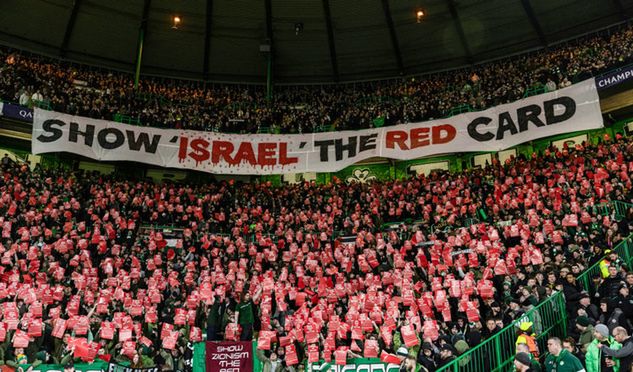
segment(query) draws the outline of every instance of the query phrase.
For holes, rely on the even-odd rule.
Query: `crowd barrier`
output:
[[[513,369],[512,361],[515,353],[516,331],[516,323],[527,321],[533,322],[540,350],[547,350],[545,347],[547,338],[551,336],[565,337],[567,322],[567,314],[564,296],[560,291],[553,295],[526,313],[524,317],[505,327],[493,337],[470,349],[453,361],[437,370],[439,372],[445,371],[464,372],[504,372]]]
[[[577,280],[583,287],[583,289],[592,295],[596,292],[597,288],[592,279],[600,276],[600,269],[599,267],[600,261],[599,260],[578,276]],[[631,254],[633,234],[632,234],[614,248],[613,249],[629,268],[633,262],[633,252]],[[633,208],[633,204],[619,201],[614,201],[609,206],[612,210],[616,219],[620,219],[626,217],[628,210]],[[606,214],[607,216],[610,212]]]

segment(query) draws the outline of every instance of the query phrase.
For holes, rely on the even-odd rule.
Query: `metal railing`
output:
[[[577,280],[589,294],[593,295],[597,289],[593,282],[593,278],[601,276],[600,265],[601,260],[599,260],[590,267],[580,274]],[[633,254],[631,251],[633,248],[632,238],[633,240],[633,233],[620,243],[613,249],[629,268],[633,262]]]
[[[611,204],[609,203],[601,203],[593,206],[593,214],[597,215],[606,216],[611,214]]]
[[[593,295],[597,289],[593,282],[593,278],[601,275],[599,266],[600,260],[580,274],[577,280],[587,292]],[[611,213],[604,213],[606,208],[610,211],[613,210],[614,217],[617,219],[621,219],[626,217],[628,209],[633,208],[633,204],[620,201],[614,201],[606,206],[602,203],[597,210],[604,215],[608,215]],[[633,254],[631,251],[633,244],[631,241],[633,238],[633,234],[618,244],[613,250],[622,258],[629,268],[633,262]],[[596,210],[594,206],[594,211]]]
[[[450,363],[437,370],[437,372],[447,371],[464,372],[503,372],[511,370],[516,347],[515,342],[517,337],[515,329],[516,322],[507,326],[493,337],[483,342],[466,352]],[[567,329],[567,311],[565,299],[561,292],[557,292],[528,312],[519,321],[529,320],[534,323],[537,331],[537,341],[542,355],[546,350],[546,340],[551,336],[565,337]],[[597,205],[595,211],[607,216],[613,212],[616,219],[620,219],[626,217],[628,209],[633,208],[633,204],[619,201]],[[593,295],[597,289],[593,283],[593,277],[600,275],[599,260],[578,276],[577,280],[582,286],[584,290]],[[633,234],[631,234],[613,249],[629,268],[633,263]]]
[[[620,201],[614,201],[613,204],[613,211],[614,209],[616,219],[620,219],[626,217],[629,209],[633,208],[633,204],[631,203],[624,202]]]
[[[508,325],[491,338],[470,349],[448,364],[438,369],[437,372],[445,371],[464,372],[504,372],[512,369],[513,358],[516,350],[516,322]],[[526,313],[518,322],[531,321],[540,328],[537,339],[541,351],[546,350],[546,339],[552,336],[565,337],[567,325],[567,315],[564,296],[561,291],[556,293]]]
[[[525,98],[537,95],[546,93],[548,92],[546,87],[542,85],[536,85],[538,86],[529,87],[525,92],[523,96],[523,98]]]
[[[113,117],[113,121],[126,124],[135,125],[140,125],[140,119],[137,117],[116,113]]]
[[[451,108],[447,113],[446,116],[447,118],[464,113],[475,111],[469,104],[463,104]]]

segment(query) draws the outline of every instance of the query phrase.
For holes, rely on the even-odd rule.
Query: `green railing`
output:
[[[625,202],[619,201],[614,201],[613,203],[613,207],[615,214],[616,219],[620,220],[621,219],[626,217],[629,209],[633,208],[633,204]]]
[[[140,119],[137,117],[130,116],[121,114],[120,113],[116,113],[113,117],[113,121],[126,124],[135,125],[140,125]]]
[[[450,363],[438,369],[437,371],[470,372],[503,372],[514,370],[513,360],[516,350],[515,342],[517,338],[515,322],[508,325],[493,337],[484,341],[466,352]],[[544,353],[547,338],[554,336],[566,337],[567,317],[564,295],[560,291],[556,293],[529,311],[517,322],[530,321],[534,323],[540,350]]]
[[[52,110],[52,107],[49,100],[39,101],[36,100],[31,102],[33,107],[37,107],[46,110]]]
[[[515,323],[507,326],[493,337],[472,348],[452,362],[437,371],[474,372],[503,372],[513,370],[512,362],[515,352],[515,344],[516,338]],[[517,321],[523,321],[527,318],[534,323],[534,328],[541,353],[544,354],[546,350],[546,339],[553,336],[565,337],[567,328],[567,311],[563,294],[558,292],[525,314],[524,318]],[[594,206],[594,212],[604,215],[608,215],[613,211],[616,219],[626,218],[628,209],[633,208],[633,204],[619,201]],[[599,260],[576,278],[585,291],[593,295],[596,289],[591,278],[600,275]],[[613,249],[629,268],[633,263],[633,233]]]
[[[542,85],[538,85],[538,86],[531,87],[526,90],[524,94],[523,98],[525,98],[545,93],[547,93],[547,91],[546,87]]]
[[[580,283],[584,290],[586,290],[589,294],[593,295],[595,293],[596,287],[593,285],[592,278],[600,274],[599,265],[600,260],[579,275],[576,282]]]
[[[468,228],[472,225],[478,224],[480,223],[479,219],[475,218],[466,218],[464,221],[464,227]]]
[[[599,260],[590,267],[582,273],[581,273],[577,279],[579,283],[584,287],[582,288],[592,295],[596,292],[596,288],[593,283],[593,278],[600,275],[600,270],[599,266],[600,262]],[[621,242],[613,249],[629,268],[633,262],[633,254],[631,251],[633,248],[632,238],[633,240],[633,233],[626,238],[626,239]]]
[[[446,115],[446,117],[451,117],[460,114],[469,112],[474,111],[470,105],[468,104],[464,104],[456,106],[450,109]]]
[[[264,126],[260,126],[257,131],[257,134],[270,134],[271,132],[270,127]]]
[[[602,204],[597,204],[593,206],[593,214],[596,215],[606,216],[611,214],[611,204],[609,203],[600,203]]]

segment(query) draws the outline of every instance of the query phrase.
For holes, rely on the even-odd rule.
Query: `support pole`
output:
[[[140,24],[139,31],[139,40],[138,44],[136,64],[134,84],[134,89],[138,90],[139,81],[142,62],[142,58],[144,46],[144,41],[146,36],[149,13],[151,5],[151,0],[145,0],[144,3],[143,12]]]
[[[273,79],[272,74],[273,76],[273,61],[272,50],[268,52],[267,61],[267,75],[266,96],[268,102],[272,99],[273,88],[272,83]]]
[[[138,90],[142,60],[143,51],[144,37],[144,30],[142,27],[139,32],[139,39],[137,55],[135,74],[134,87],[135,90]]]
[[[273,62],[273,53],[274,49],[272,15],[272,0],[265,0],[264,4],[265,6],[266,37],[269,47],[267,59],[267,101],[269,101],[272,99],[273,91],[273,73],[274,69]]]

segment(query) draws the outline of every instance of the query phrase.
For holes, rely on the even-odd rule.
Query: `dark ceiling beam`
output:
[[[203,60],[203,76],[204,80],[207,80],[209,76],[210,47],[211,32],[212,28],[213,4],[213,0],[206,0],[206,11],[205,15],[206,19],[205,28],[204,47]]]
[[[402,74],[404,73],[404,69],[402,56],[400,48],[399,43],[392,18],[389,4],[389,0],[382,0],[382,5],[385,18],[389,31],[392,45],[397,64],[398,73]]]
[[[83,0],[74,0],[73,5],[70,16],[67,23],[64,35],[60,49],[60,55],[62,58],[65,57],[70,39],[75,25],[77,16],[79,11],[79,9]]]
[[[474,60],[464,32],[463,28],[457,9],[456,5],[455,0],[447,0],[448,8],[449,6],[449,11],[453,19],[460,41],[465,52],[467,61],[469,64],[473,64]]]
[[[612,0],[614,5],[622,20],[623,21],[627,21],[629,17],[629,16],[622,3],[621,0]]]
[[[548,45],[547,40],[541,26],[530,2],[530,0],[521,0],[522,5],[526,13],[531,24],[539,39],[541,45],[546,47]]]
[[[333,30],[329,0],[322,0],[326,23],[328,36],[329,49],[334,79],[337,83],[340,79],[338,67],[337,56],[334,38],[334,34]]]

